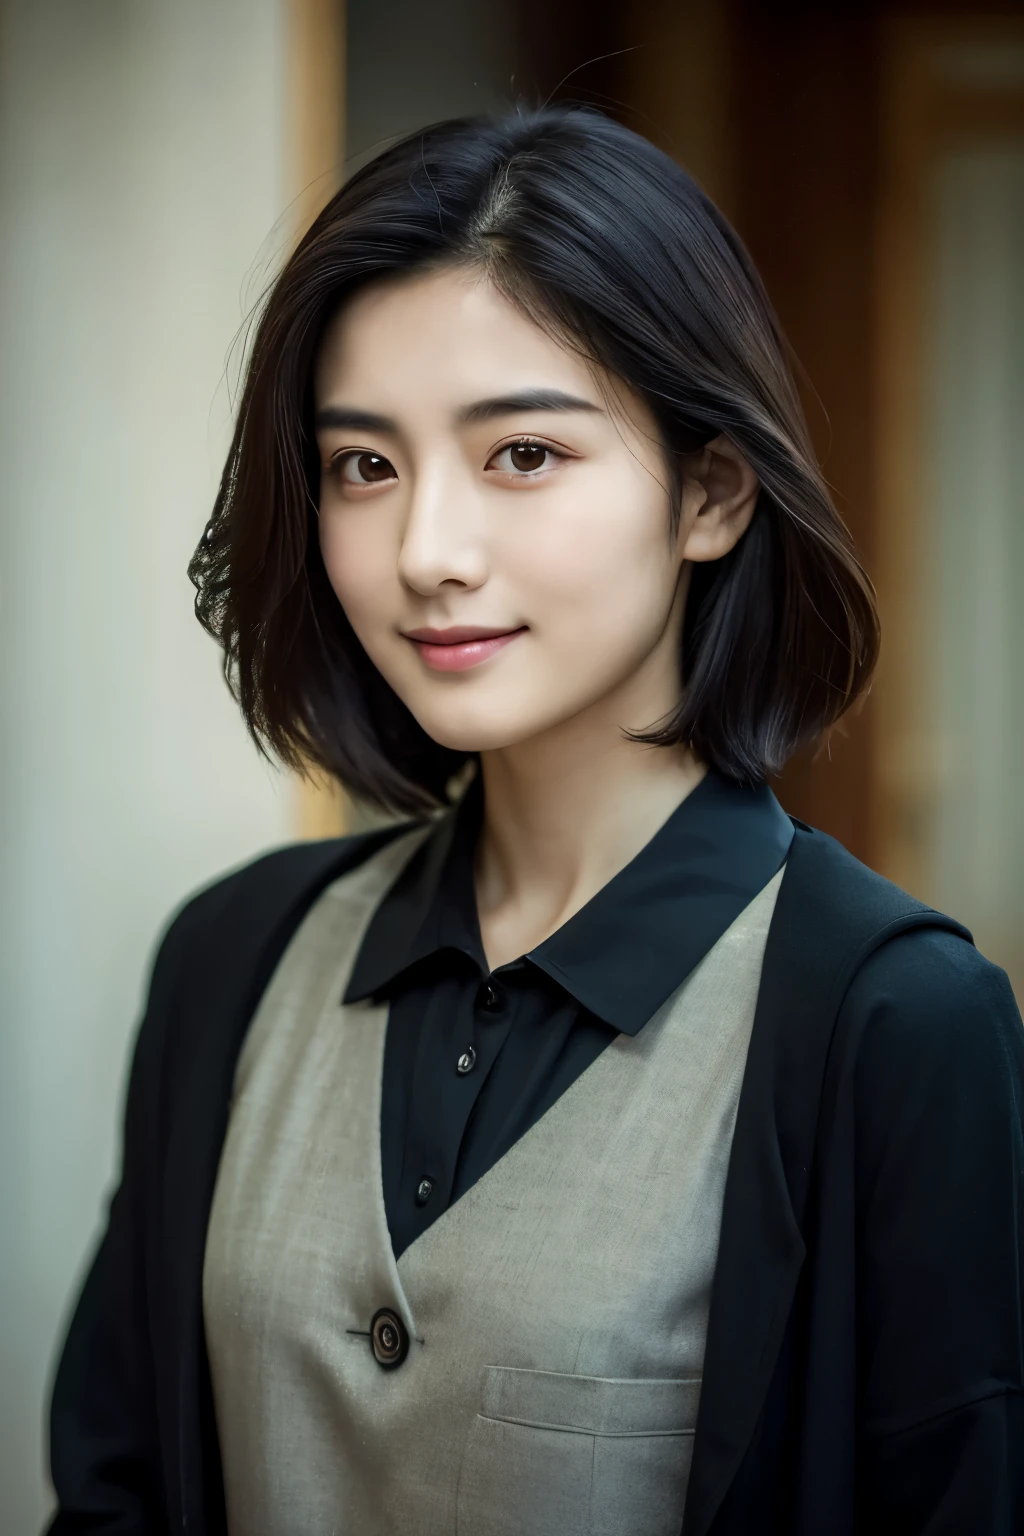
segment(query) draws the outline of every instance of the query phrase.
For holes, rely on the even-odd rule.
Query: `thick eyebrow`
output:
[[[602,408],[591,401],[559,390],[536,388],[479,400],[459,410],[457,418],[461,425],[488,420],[499,416],[538,411],[564,412],[583,411],[604,414]],[[345,405],[327,405],[316,412],[315,429],[333,429],[373,431],[394,435],[398,434],[398,424],[391,418]]]
[[[478,401],[459,412],[459,420],[463,423],[485,421],[497,416],[536,411],[564,412],[583,411],[603,414],[602,408],[589,400],[559,390],[538,388],[526,390]]]

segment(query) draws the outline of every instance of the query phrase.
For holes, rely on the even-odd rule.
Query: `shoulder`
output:
[[[1006,973],[979,953],[968,930],[952,917],[924,904],[862,863],[831,837],[797,823],[783,893],[789,886],[786,918],[791,929],[801,933],[813,967],[828,956],[840,1034],[855,1045],[865,1063],[898,1049],[956,1059],[959,1053],[975,1051],[982,1035],[1013,1051],[1021,1040],[1021,1018]]]
[[[220,964],[233,964],[242,953],[257,953],[284,940],[327,884],[347,871],[356,868],[394,838],[418,825],[414,822],[405,822],[337,838],[291,843],[266,852],[219,875],[185,896],[168,918],[157,939],[151,973],[150,1002],[159,998],[185,963],[218,957]]]
[[[224,873],[188,895],[171,914],[155,944],[144,1008],[133,1051],[128,1100],[146,1104],[145,1119],[156,1122],[158,1104],[185,1104],[203,1081],[214,1094],[230,1067],[259,998],[298,925],[325,887],[415,824],[405,823],[339,838],[282,845]]]
[[[934,927],[919,927],[897,934],[876,948],[857,969],[843,1001],[839,1024],[856,1043],[856,1074],[860,1099],[879,1108],[895,1093],[906,1095],[912,1082],[937,1089],[944,1082],[951,1094],[969,1094],[990,1083],[992,1089],[1018,1097],[1024,1084],[1024,1028],[1006,972],[985,958],[962,934]]]
[[[933,925],[956,931],[970,941],[969,931],[954,919],[927,906],[852,855],[839,841],[796,820],[783,889],[792,918],[818,930],[839,944],[865,939],[873,950],[881,938],[908,926]]]
[[[834,839],[797,823],[765,958],[763,974],[785,1068],[805,1077],[804,1059],[829,1057],[829,1075],[855,1085],[865,1113],[901,1112],[910,1098],[911,1083],[944,1076],[952,1090],[959,1072],[991,1084],[982,1091],[1024,1095],[1024,1037],[1020,1017],[1006,974],[979,954],[967,929],[950,917],[925,905],[857,860]]]
[[[860,966],[844,999],[844,1011],[869,1019],[901,1021],[904,1033],[956,1034],[961,1020],[987,1015],[1020,1023],[1011,987],[1006,972],[983,956],[966,935],[937,926],[924,925],[896,934],[879,945]]]

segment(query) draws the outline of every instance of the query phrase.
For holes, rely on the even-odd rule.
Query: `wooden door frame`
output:
[[[881,872],[908,890],[925,896],[928,889],[928,833],[931,809],[940,790],[940,755],[932,738],[923,680],[929,673],[928,602],[920,552],[928,529],[922,468],[925,454],[924,364],[928,307],[928,189],[932,171],[948,150],[1024,137],[1024,78],[982,86],[967,67],[975,49],[1024,48],[1024,21],[1011,16],[901,18],[882,23],[881,141],[883,149],[879,206],[875,321],[876,503],[875,577],[885,638],[872,702],[876,713],[873,845]]]

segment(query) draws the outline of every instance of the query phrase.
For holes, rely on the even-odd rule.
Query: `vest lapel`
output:
[[[891,936],[915,926],[943,926],[966,935],[963,927],[925,907],[860,864],[834,840],[798,822],[769,935],[725,1189],[719,1251],[711,1301],[704,1374],[682,1536],[706,1536],[754,1434],[779,1357],[805,1255],[804,1226],[822,1090],[837,1015],[853,975],[871,951]]]

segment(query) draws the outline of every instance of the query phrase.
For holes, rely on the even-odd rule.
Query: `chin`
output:
[[[463,727],[434,727],[424,724],[424,728],[431,739],[441,746],[457,752],[470,753],[493,751],[513,745],[516,738],[510,736],[507,729],[501,731]]]
[[[512,746],[534,734],[537,726],[525,723],[518,729],[505,718],[501,721],[465,718],[455,719],[443,712],[414,711],[417,721],[436,744],[454,751],[469,753],[493,751]]]

